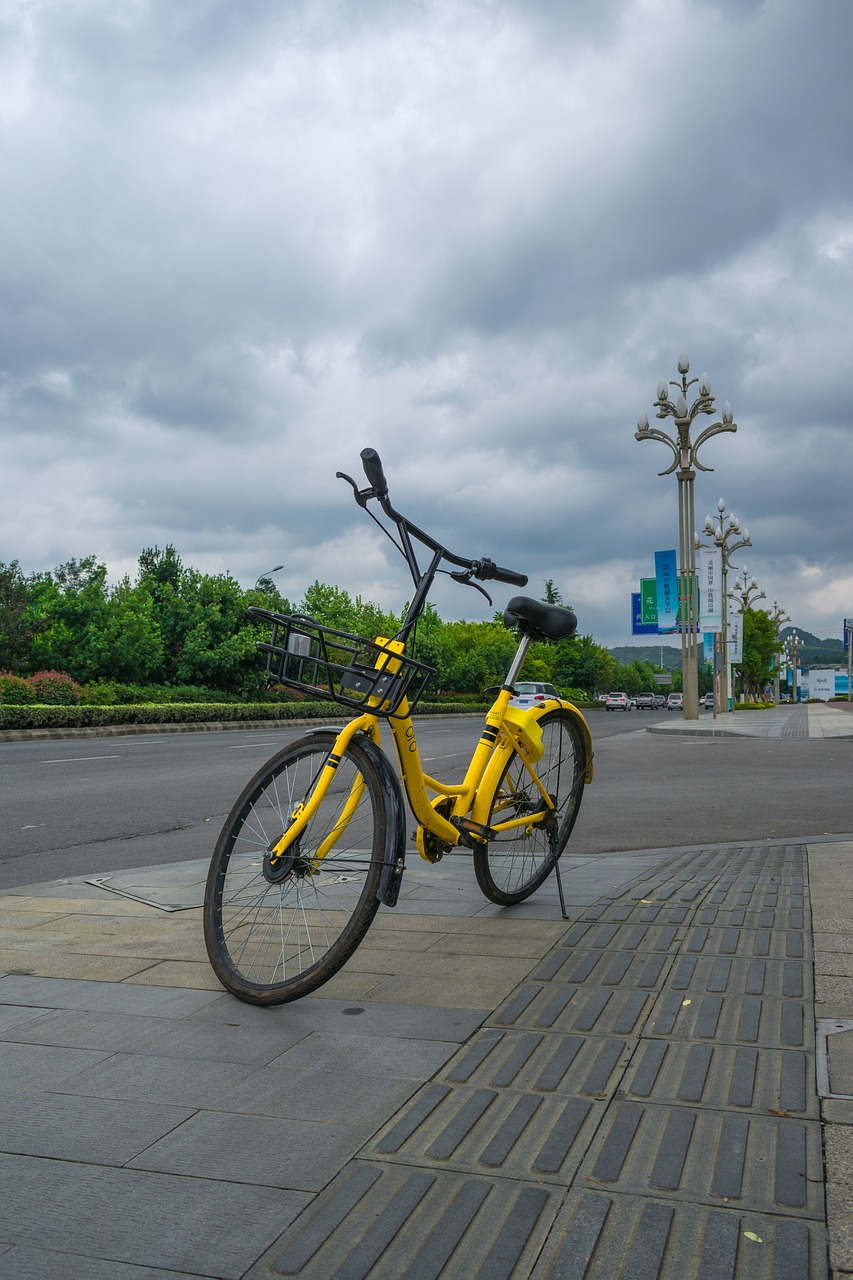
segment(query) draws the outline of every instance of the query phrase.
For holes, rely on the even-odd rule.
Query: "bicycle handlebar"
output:
[[[388,497],[388,485],[379,455],[375,449],[365,448],[360,454],[364,471],[371,490],[360,491],[350,477],[338,471],[338,477],[347,479],[352,484],[357,502],[363,507],[371,497],[376,497],[386,514],[401,528],[412,534],[435,552],[440,552],[444,558],[461,568],[465,572],[451,575],[459,581],[474,577],[484,581],[493,580],[522,587],[528,583],[527,575],[497,565],[487,557],[473,560],[456,556],[394,509]]]
[[[376,497],[380,499],[388,497],[388,485],[384,473],[381,461],[376,450],[369,448],[364,448],[360,454],[364,471]]]

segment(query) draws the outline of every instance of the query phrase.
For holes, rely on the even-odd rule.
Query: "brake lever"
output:
[[[483,587],[472,580],[473,575],[473,571],[459,572],[450,571],[448,576],[459,583],[474,588],[484,596],[490,606],[494,605],[492,599]]]
[[[366,509],[368,500],[376,495],[373,487],[362,490],[359,489],[357,484],[350,476],[345,473],[338,471],[335,478],[341,478],[347,481],[351,486],[353,490],[355,500],[361,508]]]

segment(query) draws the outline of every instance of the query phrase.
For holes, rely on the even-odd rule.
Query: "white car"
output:
[[[683,693],[675,692],[670,694],[667,699],[667,710],[683,710]]]
[[[521,681],[515,683],[513,696],[509,699],[509,705],[527,709],[537,706],[549,699],[559,699],[560,695],[552,683],[540,682],[525,682]]]
[[[625,692],[611,692],[606,696],[605,703],[605,709],[609,711],[618,709],[626,712],[630,710],[632,706],[632,700]]]

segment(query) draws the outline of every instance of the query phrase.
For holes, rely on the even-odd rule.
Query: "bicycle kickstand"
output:
[[[554,866],[562,917],[565,920],[569,920],[570,918],[566,910],[559,864],[559,857],[555,862]]]

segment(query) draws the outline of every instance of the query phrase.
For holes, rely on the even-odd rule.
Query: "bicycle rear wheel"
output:
[[[286,830],[297,807],[308,802],[335,743],[335,733],[323,732],[301,738],[273,757],[250,781],[226,820],[211,861],[204,900],[204,934],[208,954],[215,973],[227,990],[244,1001],[265,1005],[284,1003],[311,993],[334,975],[353,954],[376,915],[386,836],[386,809],[377,769],[364,749],[352,741],[343,754],[319,809],[279,865],[271,866],[268,852]]]
[[[544,753],[535,766],[539,779],[554,803],[554,808],[543,820],[507,829],[487,844],[476,846],[473,855],[473,864],[480,889],[489,900],[500,905],[515,905],[528,897],[542,884],[553,869],[568,840],[581,803],[586,765],[585,744],[574,717],[562,708],[543,715],[539,722],[543,734]],[[541,813],[548,807],[518,753],[513,751],[500,778],[490,806],[488,824],[493,827],[512,819]]]

